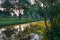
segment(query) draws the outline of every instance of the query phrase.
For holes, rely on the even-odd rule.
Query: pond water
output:
[[[6,40],[19,40],[19,39],[25,40],[25,39],[28,39],[28,40],[42,40],[43,37],[42,35],[43,33],[40,35],[41,34],[35,33],[37,31],[33,32],[35,30],[34,28],[33,25],[39,25],[43,31],[45,27],[43,27],[43,26],[45,26],[45,23],[43,23],[43,25],[42,24],[41,22],[32,22],[32,23],[18,24],[18,25],[10,25],[10,26],[4,26],[4,27],[0,28],[0,40],[5,40],[6,39]],[[4,33],[4,31],[9,30],[10,33],[7,33],[11,35],[11,37],[8,37],[6,36],[7,34]],[[13,32],[11,32],[10,30],[13,30]],[[38,32],[41,33],[41,31]],[[32,25],[32,27],[31,26]],[[19,35],[21,35],[19,36]],[[20,37],[18,38],[18,37]],[[3,39],[3,38],[5,38]],[[42,27],[41,26],[42,26]],[[33,28],[32,27],[33,27]],[[11,34],[12,33],[12,34]],[[20,38],[21,37],[21,38]],[[30,38],[30,39],[29,39]]]

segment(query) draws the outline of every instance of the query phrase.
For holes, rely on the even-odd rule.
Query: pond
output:
[[[7,40],[27,40],[25,39],[32,40],[42,40],[43,39],[43,35],[45,27],[45,25],[44,21],[37,21],[39,22],[35,22],[22,24],[15,25],[5,26],[1,28],[0,29],[0,40],[5,40],[6,39]],[[50,27],[49,23],[48,24]],[[4,39],[3,39],[3,38],[4,38]]]

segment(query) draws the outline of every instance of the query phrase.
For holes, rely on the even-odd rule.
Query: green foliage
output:
[[[0,5],[4,8],[8,8],[7,9],[14,7],[13,6],[9,1],[10,0],[4,0],[6,1],[2,4]]]
[[[54,16],[58,17],[57,16],[59,15],[60,11],[60,3],[56,3],[54,6],[54,10],[53,13],[54,11]]]
[[[40,16],[41,14],[42,16],[42,11],[43,11],[41,6],[38,5],[40,4],[33,4],[35,5],[31,5],[27,7],[24,11],[25,16],[29,17],[29,16],[33,18],[39,18]]]
[[[14,7],[9,1],[10,0],[5,0],[4,3],[1,4],[2,7],[6,9],[3,11],[4,18],[5,17],[9,17],[7,16],[12,15],[10,13],[10,9]]]
[[[60,40],[59,36],[60,38],[59,34],[60,36],[60,30],[59,32],[60,28],[59,30],[60,25],[58,25],[60,21],[59,22],[60,18],[60,2],[59,4],[58,0],[41,0],[44,5],[45,7],[46,5],[45,9],[42,10],[45,10],[46,13],[48,13],[48,18],[51,18],[49,19],[51,24],[52,24],[51,29],[48,29],[46,33],[46,36],[48,36],[49,40]],[[57,23],[57,24],[56,25],[56,23]]]
[[[5,18],[6,17],[7,17],[11,15],[9,10],[4,11],[2,12]]]
[[[36,12],[37,14],[41,12],[42,10],[42,8],[37,4],[35,4],[31,6],[30,5],[29,10],[31,13]]]
[[[19,6],[23,6],[22,7],[29,5],[29,4],[28,0],[19,0]]]

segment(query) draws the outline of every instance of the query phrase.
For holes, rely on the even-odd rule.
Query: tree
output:
[[[4,15],[2,13],[4,12],[0,10],[0,18]]]
[[[5,11],[9,11],[9,14],[11,12],[12,9],[16,9],[16,10],[19,10],[19,20],[21,18],[21,12],[20,11],[21,9],[24,9],[27,8],[27,5],[29,4],[27,0],[24,1],[24,0],[14,0],[14,1],[12,0],[12,2],[10,2],[11,0],[5,0],[5,2],[2,5],[3,8],[6,8],[6,10]],[[13,3],[12,3],[13,2]],[[14,3],[15,2],[15,3]]]
[[[48,15],[48,18],[49,18],[51,25],[51,29],[50,30],[47,28],[47,30],[49,30],[48,32],[48,38],[49,38],[49,40],[54,40],[55,29],[54,29],[56,27],[56,18],[58,15],[56,15],[56,13],[59,14],[59,10],[58,9],[56,9],[57,7],[56,7],[57,6],[56,3],[59,3],[57,2],[58,0],[46,0],[44,1],[42,0],[43,3],[43,6],[45,4],[45,5],[47,7],[45,12],[47,11],[48,14],[47,15]],[[59,8],[59,5],[58,8]],[[58,19],[59,19],[59,16]],[[47,9],[49,9],[47,10]],[[58,10],[58,11],[57,11]],[[45,15],[46,16],[46,15]],[[50,32],[49,32],[50,31]]]
[[[8,1],[10,0],[5,0],[5,2],[1,4],[1,6],[6,9],[3,11],[4,16],[6,16],[10,15],[11,8],[15,7]]]
[[[16,2],[17,9],[19,10],[19,20],[21,18],[21,14],[20,10],[23,9],[25,10],[28,6],[29,4],[30,3],[26,0],[18,0],[18,2]]]
[[[38,0],[39,3],[39,1],[42,2],[43,6],[42,9],[43,9],[42,13],[44,18],[45,23],[47,32],[48,32],[48,36],[49,40],[54,40],[54,35],[55,33],[54,28],[56,25],[56,18],[60,12],[59,13],[59,10],[55,8],[57,8],[56,5],[57,7],[56,3],[58,3],[58,0]],[[47,22],[47,17],[48,17],[51,24],[51,29],[48,29]],[[54,5],[55,5],[55,6],[54,7]],[[59,6],[58,7],[59,9]],[[57,16],[56,14],[57,13]],[[59,17],[58,18],[59,20]],[[58,10],[58,11],[57,11],[57,10]]]

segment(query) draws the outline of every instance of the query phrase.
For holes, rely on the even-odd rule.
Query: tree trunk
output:
[[[21,20],[21,16],[20,7],[19,10],[19,20]]]
[[[49,38],[50,36],[49,40],[54,40],[54,26],[55,24],[53,18],[53,9],[54,11],[53,6],[53,0],[51,0],[50,5],[50,9],[48,10],[50,10],[49,14],[49,18],[51,26],[51,31],[50,29],[51,32]]]

